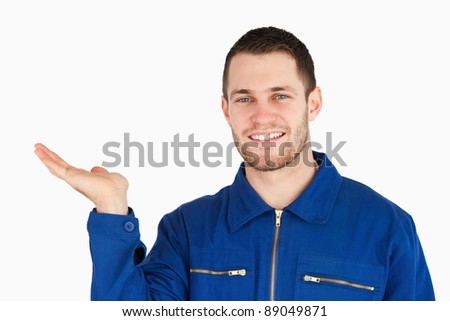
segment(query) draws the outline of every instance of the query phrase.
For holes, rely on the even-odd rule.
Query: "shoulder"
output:
[[[181,205],[172,212],[166,215],[173,218],[178,216],[183,218],[183,220],[188,220],[190,221],[197,218],[200,219],[206,215],[209,217],[212,215],[216,215],[224,210],[226,205],[228,204],[230,186],[226,186],[220,190],[215,194],[202,196],[191,201],[185,203]]]
[[[208,209],[220,207],[224,202],[227,202],[229,195],[229,190],[230,186],[226,186],[220,190],[216,194],[210,195],[205,195],[203,196],[183,204],[178,208],[186,213],[204,211]]]
[[[339,195],[338,197],[341,204],[344,204],[347,208],[351,208],[353,212],[363,215],[369,221],[374,221],[381,223],[392,225],[401,225],[403,228],[410,229],[413,224],[412,217],[398,205],[386,197],[364,184],[355,180],[349,178],[343,177],[342,183]]]

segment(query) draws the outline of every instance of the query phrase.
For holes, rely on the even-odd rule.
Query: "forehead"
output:
[[[260,54],[240,53],[233,57],[230,63],[228,78],[228,84],[229,90],[244,88],[249,89],[256,90],[268,88],[276,86],[287,85],[303,88],[295,60],[290,54],[283,52],[275,52],[267,54]]]

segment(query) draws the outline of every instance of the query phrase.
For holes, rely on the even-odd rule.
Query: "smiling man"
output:
[[[234,55],[232,62],[227,62],[225,69],[222,108],[225,116],[232,129],[233,137],[246,163],[251,164],[253,168],[265,171],[274,171],[292,163],[300,154],[309,141],[309,133],[308,120],[313,120],[319,112],[321,107],[321,93],[318,87],[306,91],[296,66],[296,61],[292,55],[283,51],[278,51],[261,54],[248,53],[244,52]],[[252,151],[241,151],[240,146],[246,147]],[[266,144],[270,148],[262,149],[267,141],[275,144]],[[308,152],[309,160],[313,163],[312,153]]]
[[[309,143],[310,139],[308,121],[312,121],[320,111],[322,103],[320,88],[315,87],[312,60],[308,62],[311,75],[302,76],[297,67],[298,63],[287,46],[283,50],[279,43],[260,44],[259,52],[248,52],[239,48],[239,41],[229,54],[225,65],[222,104],[223,112],[232,130],[232,134],[237,147],[245,162],[246,178],[266,203],[275,208],[281,209],[288,205],[299,195],[312,179],[317,168]],[[302,79],[309,77],[304,86]],[[255,39],[259,44],[263,40]]]
[[[289,32],[273,27],[250,30],[232,47],[226,59],[223,77],[222,111],[231,129],[235,143],[244,160],[232,185],[225,187],[214,195],[203,197],[183,205],[163,217],[159,225],[157,240],[148,255],[140,238],[138,220],[127,202],[128,181],[119,174],[97,167],[88,172],[71,166],[42,144],[36,144],[36,154],[55,176],[63,179],[94,202],[96,208],[90,213],[88,227],[93,265],[92,300],[434,300],[434,294],[429,272],[412,218],[400,208],[365,185],[341,176],[325,155],[311,150],[308,122],[315,119],[322,107],[321,91],[316,85],[313,62],[305,45]]]

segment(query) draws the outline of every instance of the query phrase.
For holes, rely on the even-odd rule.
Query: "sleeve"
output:
[[[91,254],[93,265],[91,293],[91,300],[185,300],[187,296],[186,276],[184,263],[186,252],[175,246],[183,243],[178,240],[178,235],[184,233],[177,233],[171,224],[163,223],[168,220],[163,218],[159,225],[158,236],[155,245],[159,244],[156,251],[154,249],[146,259],[146,247],[140,240],[139,223],[131,208],[128,215],[100,214],[94,210],[89,214],[88,227]]]
[[[405,213],[405,218],[402,225],[404,227],[400,229],[401,235],[398,242],[394,248],[390,260],[389,274],[385,293],[384,300],[402,300],[400,301],[413,300],[422,301],[435,300],[434,290],[422,247],[417,234],[414,222],[411,216]]]

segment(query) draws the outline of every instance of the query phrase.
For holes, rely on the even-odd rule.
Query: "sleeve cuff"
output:
[[[87,228],[90,236],[96,235],[97,236],[128,237],[138,237],[140,236],[138,219],[135,217],[133,209],[129,207],[128,211],[128,215],[111,214],[101,213],[97,213],[95,208],[90,212],[87,224]]]

